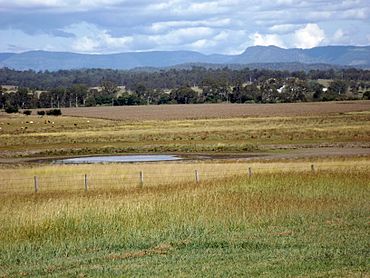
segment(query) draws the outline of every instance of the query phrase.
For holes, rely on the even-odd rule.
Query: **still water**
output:
[[[55,163],[62,164],[84,164],[105,163],[118,163],[141,162],[149,162],[170,161],[181,160],[182,158],[172,155],[120,155],[116,156],[100,156],[84,157],[64,159],[55,161]]]

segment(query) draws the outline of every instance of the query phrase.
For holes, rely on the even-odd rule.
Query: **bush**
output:
[[[366,91],[363,95],[363,99],[368,100],[370,100],[370,91]]]
[[[58,116],[62,115],[61,110],[59,109],[52,109],[45,112],[47,113],[45,114],[53,116]]]
[[[37,115],[44,116],[45,115],[45,111],[41,110],[42,111],[37,111]]]
[[[32,114],[32,111],[30,110],[25,110],[24,109],[23,114],[28,116]]]
[[[5,106],[5,112],[8,113],[18,113],[19,111],[17,106],[14,106],[9,104]]]

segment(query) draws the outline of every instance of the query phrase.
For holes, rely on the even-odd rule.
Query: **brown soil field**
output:
[[[341,102],[325,102],[303,103],[265,104],[198,104],[176,105],[161,105],[139,106],[128,106],[73,108],[62,108],[63,115],[70,116],[86,117],[119,120],[131,120],[135,121],[146,120],[171,120],[194,119],[221,118],[254,117],[259,116],[263,117],[276,116],[303,116],[326,115],[341,113],[370,111],[370,101],[345,101]]]

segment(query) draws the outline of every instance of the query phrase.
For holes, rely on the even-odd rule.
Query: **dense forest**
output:
[[[0,69],[0,108],[13,108],[9,110],[36,108],[50,108],[105,105],[132,105],[178,103],[214,103],[221,102],[244,103],[262,103],[285,102],[320,101],[355,99],[370,99],[370,70],[353,69],[297,71],[293,72],[263,69],[249,69],[233,70],[226,67],[217,69],[198,67],[193,67],[189,69],[179,69],[144,71],[130,71],[99,69],[73,70],[64,70],[53,72],[18,71],[5,68]],[[8,87],[13,85],[15,89],[11,90]]]

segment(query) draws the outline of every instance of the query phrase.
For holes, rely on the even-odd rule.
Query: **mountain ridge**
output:
[[[308,49],[301,49],[297,48],[287,49],[281,48],[274,46],[253,46],[246,49],[243,53],[236,55],[214,54],[203,54],[199,52],[182,50],[178,51],[127,52],[111,54],[84,54],[68,52],[53,52],[38,50],[19,53],[0,53],[0,67],[5,67],[17,70],[51,71],[90,68],[116,69],[129,70],[129,69],[150,67],[157,68],[163,68],[186,64],[218,64],[223,65],[234,64],[238,65],[257,64],[293,63],[310,64],[327,64],[337,66],[347,66],[363,68],[370,68],[370,46],[325,46]]]

